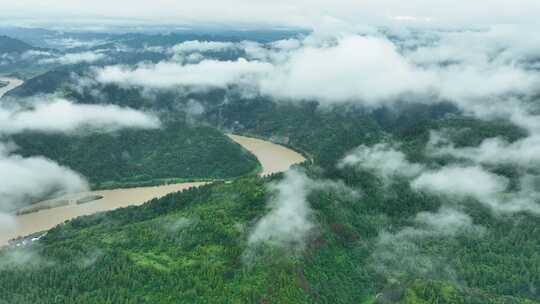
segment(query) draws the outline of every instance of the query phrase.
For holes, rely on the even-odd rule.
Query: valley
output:
[[[0,28],[0,76],[0,157],[0,304],[144,303],[155,304],[199,303],[540,304],[540,59],[531,28],[466,25],[446,28],[438,22],[417,28],[404,10],[391,26],[359,24],[352,27],[330,18],[317,29],[237,27],[180,29],[171,25],[92,29]],[[257,11],[271,11],[276,3]]]
[[[196,182],[183,182],[177,183],[173,181],[165,184],[140,187],[114,188],[109,187],[105,190],[100,190],[69,194],[34,204],[27,208],[22,208],[17,211],[19,215],[15,217],[15,225],[9,229],[3,229],[0,233],[0,246],[8,244],[9,240],[47,230],[66,221],[77,217],[129,206],[139,205],[153,199],[162,197],[170,193],[176,192],[206,184],[206,181]],[[262,176],[285,171],[292,165],[306,161],[303,156],[292,150],[268,141],[231,134],[228,137],[256,156],[261,166],[259,174]],[[8,84],[0,88],[0,98],[6,93],[22,85],[24,81],[14,78],[2,77],[0,81]],[[99,196],[101,199],[82,204],[76,203],[87,197]],[[63,204],[57,204],[60,200]]]
[[[68,205],[33,212],[20,215],[15,218],[16,223],[13,229],[0,231],[0,246],[8,244],[9,240],[47,230],[66,221],[77,217],[120,208],[139,205],[156,198],[162,197],[170,193],[181,191],[193,187],[197,187],[206,184],[206,182],[189,182],[165,185],[93,191],[68,195],[54,199],[51,201],[65,200],[70,201]],[[290,166],[306,161],[303,156],[292,150],[271,142],[237,135],[229,135],[230,138],[255,155],[261,164],[262,168],[261,176],[286,171]],[[100,196],[104,198],[82,204],[77,204],[78,200],[94,195]],[[45,201],[32,205],[33,207],[49,203]]]

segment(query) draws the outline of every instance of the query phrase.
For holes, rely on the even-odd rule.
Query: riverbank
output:
[[[23,81],[19,79],[7,77],[0,77],[0,81],[9,83],[7,85],[0,87],[0,98],[1,98],[8,92],[14,89],[23,84]]]
[[[258,175],[263,176],[286,171],[293,165],[304,162],[306,158],[297,152],[284,146],[260,139],[238,135],[228,134],[230,138],[241,145],[257,157],[262,167],[262,172]]]
[[[140,205],[152,199],[162,197],[170,193],[182,191],[191,187],[198,187],[209,182],[189,182],[183,183],[162,185],[158,186],[91,191],[83,193],[71,194],[53,200],[67,200],[69,204],[53,208],[47,208],[34,212],[20,215],[15,217],[15,228],[9,231],[0,231],[0,246],[8,244],[9,240],[43,231],[48,230],[66,221],[77,217],[134,205]],[[292,165],[304,162],[305,158],[300,154],[283,146],[270,142],[258,139],[236,135],[227,135],[233,140],[255,155],[261,164],[262,169],[259,175],[263,176],[288,170]],[[103,198],[83,204],[76,204],[79,199],[93,195]],[[37,203],[47,205],[48,201]]]

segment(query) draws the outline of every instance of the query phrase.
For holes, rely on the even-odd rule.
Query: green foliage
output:
[[[429,304],[433,303],[442,304],[516,304],[521,303],[526,304],[535,302],[511,297],[499,296],[472,289],[460,288],[444,282],[428,281],[416,280],[406,289],[404,297],[401,302],[405,304]]]
[[[523,130],[500,122],[484,122],[462,116],[447,105],[420,105],[401,109],[397,114],[383,110],[372,112],[346,106],[322,108],[315,103],[307,102],[298,104],[278,103],[261,98],[246,99],[216,90],[203,93],[190,93],[185,97],[206,101],[204,119],[215,126],[278,141],[302,151],[313,159],[314,164],[305,168],[312,179],[340,181],[362,192],[361,198],[345,198],[334,191],[320,190],[308,197],[318,227],[301,255],[279,248],[265,247],[254,252],[247,240],[257,220],[267,212],[267,181],[254,177],[242,178],[230,183],[219,183],[170,195],[143,205],[79,218],[57,227],[27,249],[34,254],[34,263],[3,265],[0,269],[0,298],[6,303],[401,303],[533,303],[540,300],[538,289],[540,285],[540,218],[531,215],[495,216],[487,209],[471,202],[450,201],[411,190],[407,180],[397,179],[389,185],[369,172],[336,169],[336,163],[350,150],[361,144],[370,145],[385,140],[398,142],[412,162],[445,164],[449,159],[431,159],[423,152],[431,130],[451,130],[452,140],[459,146],[474,146],[486,138],[498,136],[512,142],[524,136]],[[45,149],[34,151],[75,167],[76,163],[65,160],[68,139],[80,151],[83,147],[97,153],[105,148],[108,152],[99,157],[112,164],[126,148],[124,141],[136,147],[129,153],[141,163],[140,167],[95,168],[87,172],[104,186],[109,181],[130,182],[124,176],[146,177],[134,181],[174,177],[178,174],[164,174],[179,155],[168,158],[166,149],[184,149],[185,138],[168,135],[171,131],[168,126],[161,134],[168,146],[164,147],[152,131],[129,131],[116,138],[109,135],[93,135],[85,142],[84,137],[63,139]],[[454,235],[432,235],[407,239],[397,237],[385,247],[380,244],[384,233],[395,236],[404,229],[421,230],[414,218],[420,212],[437,210],[447,202],[470,214],[475,225],[483,227],[480,231],[461,231]],[[135,90],[109,89],[117,101],[126,96],[130,106],[141,107],[149,105]],[[219,153],[207,155],[206,161],[181,163],[181,165],[193,164],[193,171],[208,167],[207,161],[224,153],[216,148]],[[196,128],[192,131],[204,137],[202,147],[206,147],[212,129]],[[42,147],[37,139],[17,141],[24,151],[30,147]],[[211,168],[193,177],[220,177]],[[508,176],[516,175],[512,168],[496,168]],[[0,259],[10,259],[13,249],[5,249]],[[190,151],[190,155],[204,152],[202,148]],[[162,161],[168,168],[150,165]],[[240,171],[239,175],[251,171],[251,167]],[[74,159],[90,159],[78,154]],[[269,180],[280,180],[279,174]],[[221,103],[226,96],[230,102]],[[91,147],[98,142],[101,148]]]
[[[20,40],[5,36],[0,35],[0,53],[22,53],[29,50],[34,49],[32,46]]]
[[[298,302],[306,297],[301,288],[294,283],[297,275],[295,261],[285,257],[271,268],[259,261],[248,265],[242,260],[246,246],[246,231],[241,226],[263,210],[266,197],[263,181],[256,179],[244,179],[236,183],[216,185],[190,190],[153,201],[139,208],[128,208],[90,217],[83,217],[51,230],[33,250],[41,263],[2,267],[0,271],[0,303],[129,303],[254,303],[265,300],[273,302],[294,299]]]
[[[179,123],[168,123],[163,128],[152,130],[123,130],[111,133],[90,132],[86,134],[65,135],[55,134],[25,133],[14,135],[13,140],[19,147],[18,153],[24,156],[42,155],[70,168],[80,173],[89,179],[94,188],[105,188],[148,185],[202,179],[220,179],[240,176],[256,172],[259,166],[255,157],[218,131],[208,127],[192,127]]]
[[[33,263],[9,263],[0,267],[0,293],[5,303],[160,303],[191,303],[196,302],[235,303],[359,303],[375,299],[374,303],[534,303],[501,295],[509,295],[536,298],[534,294],[520,288],[525,281],[534,286],[538,279],[538,258],[535,250],[540,243],[536,227],[540,227],[538,220],[532,217],[521,221],[529,224],[511,229],[512,223],[491,218],[480,211],[478,220],[491,231],[481,239],[465,234],[455,238],[437,238],[417,243],[419,254],[441,255],[470,289],[464,289],[453,281],[426,281],[412,271],[403,277],[402,292],[392,292],[397,286],[387,280],[395,274],[380,273],[375,255],[383,253],[377,249],[378,232],[392,225],[402,225],[398,219],[407,213],[408,205],[396,205],[392,208],[403,211],[385,214],[384,198],[372,203],[370,197],[346,198],[331,190],[319,191],[308,197],[318,224],[317,233],[311,238],[303,255],[295,255],[284,249],[270,248],[254,252],[246,240],[256,220],[266,213],[266,203],[269,199],[265,181],[255,177],[240,179],[232,183],[217,183],[166,196],[138,207],[131,207],[79,218],[54,228],[38,242],[23,250],[32,254]],[[396,302],[377,302],[376,294],[398,294]],[[0,252],[0,260],[13,259],[12,248]],[[512,245],[520,247],[523,253],[509,260]],[[527,236],[516,236],[517,231],[528,231]],[[316,179],[318,173],[310,169],[309,175]],[[398,192],[405,195],[407,190],[398,188]],[[396,255],[397,263],[404,257]]]

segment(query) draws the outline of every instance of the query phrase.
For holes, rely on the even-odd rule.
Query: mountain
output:
[[[49,47],[47,41],[54,37],[58,37],[62,33],[55,31],[41,28],[13,27],[5,27],[1,26],[0,29],[0,35],[8,36],[16,39],[24,41],[34,46],[39,47]]]
[[[71,71],[73,70],[59,69],[54,69],[56,70],[49,71],[31,78],[25,81],[24,84],[16,88],[9,92],[6,96],[21,97],[28,97],[33,96],[39,94],[51,94],[58,90],[62,88],[63,84],[67,83],[70,79]]]
[[[90,131],[82,131],[73,135],[49,134],[26,132],[11,136],[9,140],[18,146],[17,153],[23,157],[44,156],[83,175],[90,183],[93,189],[103,189],[148,186],[174,182],[200,180],[233,178],[254,173],[259,169],[259,164],[255,156],[245,150],[215,129],[203,126],[192,126],[179,122],[164,124],[161,128],[152,130],[125,130],[101,133]]]
[[[400,95],[397,101],[371,108],[354,101],[334,103],[311,100],[291,101],[248,92],[234,83],[224,88],[194,88],[180,86],[162,90],[87,81],[83,87],[76,81],[89,73],[89,65],[71,65],[57,68],[31,79],[10,94],[13,99],[48,93],[83,104],[112,104],[157,113],[165,124],[160,130],[132,130],[101,134],[85,133],[74,135],[23,133],[8,137],[22,157],[41,155],[84,174],[96,189],[148,185],[170,180],[207,178],[228,179],[151,200],[145,204],[82,217],[61,224],[44,234],[38,233],[0,250],[0,303],[253,303],[476,304],[540,304],[540,220],[538,208],[539,166],[522,160],[535,157],[514,152],[537,141],[526,129],[501,115],[477,116],[446,99],[410,100],[416,96]],[[254,175],[258,161],[223,136],[226,131],[276,142],[303,153],[310,160],[289,171],[262,178]],[[136,54],[122,51],[110,56],[107,64],[168,60],[163,53],[139,51],[146,43],[169,46],[185,39],[205,38],[219,40],[216,36],[169,34],[121,34],[114,38],[138,50]],[[501,162],[498,151],[513,149]],[[116,44],[99,44],[97,48],[114,49]],[[507,157],[519,158],[518,164],[508,162]],[[429,183],[431,192],[421,188]]]
[[[182,123],[165,123],[162,128],[151,130],[125,130],[108,133],[94,133],[70,135],[30,133],[28,132],[15,135],[10,139],[19,147],[18,154],[27,157],[42,155],[83,174],[97,188],[142,184],[147,184],[160,179],[221,179],[242,176],[256,171],[259,164],[253,155],[245,151],[216,129],[202,126],[192,127]]]
[[[33,47],[27,43],[17,39],[11,38],[7,36],[0,36],[0,53],[21,53],[34,49],[34,47]]]
[[[423,152],[431,130],[466,130],[455,133],[455,142],[474,145],[486,138],[498,136],[514,141],[524,136],[522,131],[502,122],[487,122],[457,115],[444,105],[419,105],[402,109],[399,113],[369,112],[342,107],[320,108],[314,103],[296,104],[270,103],[263,101],[236,99],[221,107],[209,110],[206,120],[250,134],[279,140],[311,156],[314,164],[306,164],[296,170],[307,185],[318,185],[312,194],[285,190],[297,184],[297,177],[281,174],[266,178],[246,177],[227,183],[218,183],[173,194],[138,207],[131,207],[80,218],[54,228],[37,242],[26,247],[0,250],[0,292],[8,303],[131,303],[194,303],[203,302],[226,303],[473,303],[536,303],[540,297],[533,287],[540,282],[537,249],[540,244],[540,219],[527,213],[513,217],[494,217],[490,210],[477,204],[452,202],[471,215],[472,221],[484,227],[481,231],[458,230],[457,235],[429,234],[422,239],[421,226],[412,226],[418,213],[436,211],[447,202],[435,196],[413,191],[406,180],[397,179],[391,187],[370,172],[338,169],[336,165],[346,152],[362,144],[370,145],[389,137],[399,138],[408,158],[427,165],[430,161]],[[292,210],[304,210],[303,199],[309,204],[308,221],[316,226],[303,238],[278,246],[254,244],[252,236],[261,220],[276,210],[279,189],[283,189],[283,206],[291,205]],[[299,220],[294,217],[276,226],[281,228]],[[412,231],[418,234],[410,239],[398,231]],[[501,167],[501,172],[511,178],[513,172]],[[25,256],[35,257],[23,263]],[[420,114],[424,119],[411,119]],[[514,258],[519,247],[519,259]],[[362,189],[360,194],[351,189]]]
[[[527,224],[519,224],[519,228],[506,224],[471,247],[474,237],[463,235],[457,244],[446,240],[434,240],[431,250],[448,249],[448,267],[455,267],[459,275],[467,275],[466,288],[453,281],[429,280],[404,277],[397,279],[379,272],[375,248],[377,226],[396,224],[409,208],[417,208],[422,202],[421,197],[407,197],[392,205],[397,214],[388,218],[380,217],[384,202],[356,201],[341,194],[338,189],[324,190],[308,198],[320,225],[302,253],[295,254],[282,247],[258,247],[250,242],[253,226],[266,212],[266,203],[273,195],[265,185],[281,181],[280,175],[265,179],[253,177],[195,188],[154,200],[140,207],[131,207],[77,219],[55,228],[31,247],[0,252],[0,291],[6,303],[231,303],[338,303],[417,304],[430,303],[511,304],[530,304],[539,303],[522,297],[538,297],[526,292],[522,284],[536,277],[536,273],[527,271],[538,266],[538,261],[505,259],[512,245],[504,245],[519,231],[526,232]],[[481,279],[486,272],[499,274],[487,282]],[[528,233],[529,241],[538,244],[538,237]],[[534,254],[534,247],[530,247],[523,255]],[[408,262],[396,259],[396,265]],[[316,170],[308,174],[314,179]],[[28,263],[20,263],[26,255]],[[525,272],[529,275],[513,276]]]

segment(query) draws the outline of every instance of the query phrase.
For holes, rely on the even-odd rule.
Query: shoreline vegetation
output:
[[[18,216],[27,215],[25,214],[35,213],[43,210],[47,210],[56,208],[69,205],[70,204],[69,200],[65,199],[52,199],[47,201],[32,205],[28,207],[21,208],[15,211],[15,215]]]
[[[262,172],[262,167],[259,163],[255,169],[248,173],[242,175],[226,178],[217,179],[209,178],[163,178],[153,179],[141,181],[108,181],[97,184],[91,185],[91,191],[103,190],[126,189],[144,187],[153,187],[167,185],[173,185],[175,184],[203,182],[205,183],[218,182],[224,182],[241,178],[257,175]]]
[[[79,204],[84,204],[96,201],[104,198],[104,196],[100,195],[88,195],[90,196],[86,196],[77,200],[76,199],[76,204],[81,205]]]
[[[141,182],[109,182],[92,186],[100,188],[89,192],[76,194],[49,200],[53,202],[65,202],[57,207],[53,204],[39,202],[31,209],[16,217],[19,231],[0,233],[0,245],[15,244],[12,240],[17,239],[27,240],[27,237],[20,237],[26,235],[30,235],[38,231],[46,231],[66,221],[75,219],[81,216],[142,204],[172,193],[181,192],[191,188],[209,184],[220,184],[232,182],[239,179],[253,177],[257,175],[264,177],[285,171],[293,165],[301,164],[307,160],[297,152],[287,148],[283,145],[243,136],[231,136],[226,137],[234,141],[257,159],[257,167],[250,172],[241,176],[218,179],[191,179],[171,178],[157,179]]]

